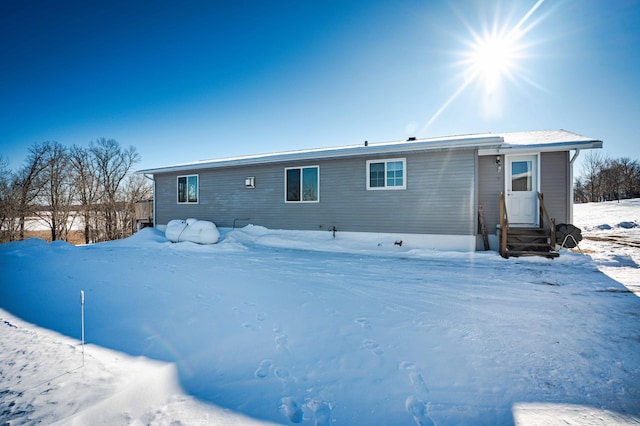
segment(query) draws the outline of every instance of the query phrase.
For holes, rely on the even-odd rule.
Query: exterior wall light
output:
[[[248,188],[255,188],[255,177],[246,177],[245,180],[245,187]]]

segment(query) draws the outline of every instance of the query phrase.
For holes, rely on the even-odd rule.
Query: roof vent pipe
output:
[[[416,141],[416,137],[410,137],[406,140],[409,141]]]
[[[368,146],[368,142],[366,139],[364,142],[364,146],[367,147]]]

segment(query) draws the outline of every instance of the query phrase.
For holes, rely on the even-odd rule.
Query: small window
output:
[[[512,191],[532,191],[532,174],[533,162],[529,160],[530,161],[512,161]]]
[[[367,190],[394,189],[406,189],[406,159],[386,159],[384,160],[371,160],[367,161]]]
[[[177,198],[179,204],[186,203],[198,203],[199,191],[199,179],[198,175],[190,175],[186,176],[178,176],[177,181]]]
[[[289,168],[285,169],[285,202],[319,202],[319,166],[309,166],[311,167]]]

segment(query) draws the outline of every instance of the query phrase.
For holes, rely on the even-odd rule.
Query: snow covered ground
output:
[[[261,424],[265,423],[330,425],[377,424],[581,424],[640,424],[640,299],[612,277],[621,270],[628,286],[638,285],[638,247],[586,239],[579,246],[592,257],[565,251],[558,259],[528,258],[503,259],[493,252],[459,253],[425,251],[383,240],[327,233],[277,232],[251,226],[221,232],[221,242],[211,246],[168,242],[161,232],[147,228],[129,239],[80,247],[36,240],[0,245],[0,424]],[[576,206],[576,222],[586,236],[637,236],[640,204],[636,201]],[[84,362],[82,366],[80,289],[85,291],[86,342]]]
[[[574,220],[577,226],[581,228],[584,239],[580,244],[580,249],[592,257],[599,268],[606,274],[626,285],[629,289],[640,295],[640,199],[627,200],[599,203],[578,204],[574,206]]]

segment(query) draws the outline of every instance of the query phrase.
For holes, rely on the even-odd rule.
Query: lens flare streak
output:
[[[512,28],[502,24],[496,19],[491,29],[485,29],[480,33],[475,31],[468,25],[471,41],[467,41],[468,51],[463,54],[464,58],[459,64],[465,68],[461,75],[464,81],[423,126],[422,131],[424,133],[444,111],[472,84],[480,86],[483,90],[485,97],[492,96],[492,104],[499,104],[499,95],[504,79],[521,80],[533,86],[538,87],[530,78],[526,77],[519,67],[518,61],[524,57],[524,51],[527,47],[522,40],[525,35],[535,27],[538,21],[529,22],[532,16],[544,2],[544,0],[538,0]],[[499,106],[493,106],[499,110]]]

